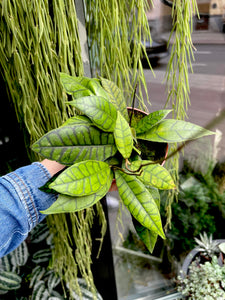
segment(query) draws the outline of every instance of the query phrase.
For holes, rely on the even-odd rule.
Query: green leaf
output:
[[[116,144],[118,150],[125,159],[130,157],[133,147],[133,138],[131,130],[128,123],[127,122],[121,114],[122,113],[118,112],[117,117],[116,125],[114,131],[114,136]]]
[[[90,79],[85,77],[74,77],[64,73],[60,73],[60,79],[63,86],[66,92],[67,93],[72,95],[75,99],[77,98],[93,95],[95,94],[93,92],[88,86]]]
[[[32,150],[36,152],[49,159],[54,160],[66,165],[70,165],[74,163],[86,160],[100,160],[102,161],[114,155],[117,150],[115,145],[114,140],[113,134],[103,132],[91,126],[79,125],[67,126],[60,127],[49,132],[43,136],[36,142],[32,146]]]
[[[150,115],[145,116],[139,121],[135,127],[136,131],[136,135],[137,134],[143,133],[149,130],[154,126],[165,118],[171,111],[172,110],[161,110],[148,114]]]
[[[75,77],[64,73],[60,73],[60,79],[62,84],[64,88],[67,93],[72,95],[74,99],[76,99],[82,97],[93,95],[101,96],[107,99],[108,99],[108,95],[101,85],[99,80],[95,78],[81,77]]]
[[[138,235],[145,245],[151,254],[153,252],[155,245],[157,241],[158,235],[157,233],[150,230],[141,225],[135,218],[132,218],[133,224]]]
[[[107,163],[99,161],[89,160],[88,161],[80,162],[68,168],[57,177],[55,181],[48,186],[53,189],[59,193],[71,196],[84,196],[93,194],[99,191],[102,187],[108,183],[108,179],[111,173],[111,169]]]
[[[157,233],[151,231],[140,224],[136,219],[132,218],[135,229],[137,233],[140,238],[144,243],[147,248],[150,252],[151,253],[153,252],[155,245],[157,241],[158,235]],[[160,195],[158,189],[151,187],[145,185],[145,186],[148,190],[152,196],[159,210],[160,210]]]
[[[157,206],[152,196],[141,181],[140,181],[134,176],[126,174],[119,170],[115,170],[115,176],[119,194],[121,198],[125,205],[133,216],[141,225],[154,232],[158,234],[163,238],[165,238],[164,232],[163,232],[161,220],[159,211]]]
[[[146,132],[141,134],[137,134],[137,138],[151,141],[160,142],[174,143],[175,142],[181,142],[198,138],[214,134],[212,131],[207,130],[200,126],[187,122],[179,120],[168,119],[162,121],[155,126],[153,126],[150,130]]]
[[[102,85],[107,92],[109,97],[110,102],[116,107],[118,111],[120,111],[124,118],[128,121],[129,121],[127,109],[127,105],[124,97],[122,92],[117,85],[113,82],[103,78],[100,78]]]
[[[63,213],[74,212],[82,210],[92,206],[97,203],[100,199],[104,197],[108,191],[111,185],[113,179],[113,175],[111,171],[109,178],[108,176],[107,181],[105,185],[103,185],[99,191],[93,194],[85,196],[78,197],[74,197],[66,195],[60,194],[58,198],[47,210],[43,211],[41,211],[41,213],[48,214]]]
[[[151,194],[159,210],[160,210],[160,195],[158,189],[153,187],[147,186],[145,184],[145,186]]]
[[[81,115],[76,115],[78,116],[74,116],[66,120],[62,125],[63,126],[71,126],[79,124],[80,125],[88,125],[92,124],[89,118],[85,116]]]
[[[70,102],[68,103],[70,104],[78,109],[92,120],[95,125],[104,131],[111,132],[113,132],[116,123],[117,115],[117,111],[114,105],[109,102],[104,98],[99,96],[88,96],[90,97],[86,97],[80,98]]]
[[[160,189],[173,189],[176,187],[174,182],[169,172],[169,171],[159,164],[153,164],[155,163],[147,165],[141,168],[142,172],[139,178],[144,184]],[[140,161],[133,161],[131,165],[131,170],[137,170],[140,166]],[[147,161],[143,160],[141,164],[143,165],[146,164],[151,163],[151,161]]]

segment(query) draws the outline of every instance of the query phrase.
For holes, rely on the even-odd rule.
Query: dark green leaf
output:
[[[79,125],[80,124],[72,126],[64,126],[49,132],[32,145],[32,149],[45,157],[49,159],[54,160],[66,165],[70,165],[77,162],[93,159],[102,161],[114,155],[117,151],[116,147],[114,143],[114,139],[113,134],[103,132],[91,126]]]
[[[107,184],[111,173],[111,169],[107,163],[99,161],[89,160],[88,161],[80,162],[68,168],[56,178],[56,180],[48,186],[53,189],[59,193],[71,196],[84,196],[93,194],[99,191],[103,186]]]
[[[95,125],[104,131],[110,132],[114,132],[113,131],[115,127],[117,116],[117,111],[114,105],[109,102],[104,98],[99,96],[88,96],[90,97],[85,97],[77,99],[73,101],[69,102],[70,104],[78,109],[92,120]]]
[[[198,138],[214,134],[213,132],[205,129],[197,125],[187,122],[179,120],[168,119],[162,121],[155,126],[154,126],[148,131],[142,134],[138,134],[137,137],[139,139],[150,140],[148,141],[163,142],[172,143],[177,142],[181,142]]]
[[[138,235],[145,245],[151,254],[153,252],[155,245],[157,241],[158,235],[157,233],[150,230],[141,225],[135,218],[132,218],[133,222],[133,224]]]
[[[137,124],[135,127],[136,131],[136,135],[137,134],[143,133],[149,130],[154,126],[165,118],[171,111],[172,110],[160,110],[149,114],[149,115],[144,116]]]
[[[152,196],[149,192],[145,187],[143,183],[136,178],[136,176],[128,175],[119,170],[115,170],[115,176],[119,194],[121,198],[125,205],[133,216],[141,225],[154,232],[158,234],[163,238],[165,238],[164,232],[163,232],[161,220],[159,211],[157,206]]]

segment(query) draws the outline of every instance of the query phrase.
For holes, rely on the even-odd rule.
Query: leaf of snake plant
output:
[[[124,97],[122,92],[117,85],[113,82],[103,78],[100,78],[101,82],[102,85],[107,92],[109,97],[110,102],[116,107],[118,111],[120,111],[124,118],[128,121],[129,121],[127,109],[127,104]]]
[[[53,130],[49,132],[43,136],[37,141],[32,145],[32,150],[36,152],[49,159],[54,160],[66,165],[71,165],[76,162],[87,160],[100,160],[102,161],[114,155],[117,151],[114,140],[113,134],[103,132],[92,126],[80,125],[71,126],[63,126]]]
[[[158,235],[157,233],[150,230],[141,225],[135,218],[132,218],[133,224],[138,235],[145,245],[151,254],[153,252],[155,245],[157,241]]]
[[[201,137],[210,135],[215,134],[215,133],[206,129],[202,127],[189,122],[181,121],[182,120],[165,119],[167,120],[162,120],[161,122],[154,126],[148,131],[144,133],[140,134],[137,134],[137,138],[140,139],[158,142],[168,142],[166,143],[183,142],[189,140],[196,139]]]
[[[154,126],[165,118],[172,110],[161,110],[150,113],[150,114],[145,116],[139,121],[135,127],[136,133],[137,134],[143,133],[149,130]]]
[[[119,194],[121,198],[125,205],[133,216],[141,225],[154,232],[158,234],[163,238],[165,238],[164,232],[163,232],[161,220],[159,211],[157,206],[152,196],[141,181],[138,180],[136,176],[129,175],[119,170],[115,170],[115,176]]]
[[[146,166],[142,166],[141,170],[143,170],[138,178],[146,185],[152,186],[159,189],[173,189],[176,187],[174,182],[169,172],[169,171],[159,164],[154,164],[154,163]],[[140,161],[133,161],[130,167],[131,170],[137,170],[140,166]],[[142,165],[149,163],[153,163],[150,161],[142,160],[141,165]]]
[[[78,197],[65,195],[63,194],[59,194],[58,199],[47,209],[43,211],[41,211],[41,213],[48,214],[63,213],[74,212],[82,210],[92,206],[97,203],[100,199],[104,197],[108,191],[111,185],[113,178],[113,176],[112,171],[109,176],[105,185],[103,185],[99,191],[95,193],[90,195],[82,196]]]
[[[128,123],[124,118],[118,110],[116,124],[115,126],[114,133],[115,142],[118,150],[125,159],[130,157],[133,147],[133,136],[130,128]]]
[[[64,88],[67,93],[72,95],[74,99],[87,96],[96,95],[104,97],[108,100],[108,96],[106,92],[102,87],[99,80],[95,78],[81,77],[75,77],[64,73],[60,73],[60,79],[62,84]]]
[[[54,182],[48,186],[53,189],[59,193],[71,196],[85,196],[93,194],[99,191],[103,186],[107,184],[109,179],[111,175],[111,169],[107,163],[99,161],[90,160],[86,161],[80,162],[68,168],[58,176]]]
[[[104,98],[99,96],[88,96],[90,97],[85,97],[74,100],[68,103],[71,105],[77,108],[78,109],[92,120],[95,125],[102,130],[108,132],[113,132],[113,131],[115,127],[117,116],[117,111],[114,105]]]

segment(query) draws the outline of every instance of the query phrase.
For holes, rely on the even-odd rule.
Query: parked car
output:
[[[164,39],[154,39],[154,37],[150,44],[149,40],[145,42],[145,47],[147,55],[152,67],[154,67],[158,64],[159,60],[165,57],[169,54],[168,46],[167,45],[167,41]],[[148,63],[146,57],[144,57],[143,55],[142,60],[143,67],[148,67]]]

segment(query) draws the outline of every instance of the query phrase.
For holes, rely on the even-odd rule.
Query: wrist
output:
[[[65,168],[66,166],[59,163],[58,162],[46,159],[45,159],[39,163],[43,164],[42,165],[46,167],[49,172],[51,176],[53,176],[57,173]]]

